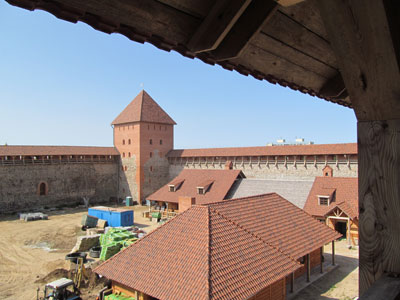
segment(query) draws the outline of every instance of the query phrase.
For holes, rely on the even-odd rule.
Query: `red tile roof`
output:
[[[119,155],[117,149],[113,147],[102,147],[80,146],[12,146],[8,145],[6,146],[0,146],[0,156],[32,156],[55,155]]]
[[[220,157],[233,156],[269,156],[292,155],[326,155],[349,154],[357,155],[357,143],[349,143],[347,144],[336,144],[304,145],[295,145],[273,146],[245,147],[221,148],[190,149],[171,150],[167,155],[169,157],[211,157],[216,156]]]
[[[334,208],[337,206],[347,214],[351,218],[358,218],[358,178],[334,177],[316,177],[313,185],[311,189],[304,208],[306,212],[314,216],[323,217]],[[318,196],[328,195],[327,192],[330,189],[336,189],[333,200],[329,206],[325,206],[319,205]]]
[[[155,192],[147,197],[146,199],[154,201],[161,201],[179,203],[178,198],[182,196],[185,197],[192,197],[196,198],[196,204],[208,203],[223,200],[235,181],[239,177],[244,177],[243,173],[239,170],[210,170],[188,169],[183,169],[180,174],[169,183],[165,185]],[[213,181],[211,186],[204,195],[198,194],[197,187],[201,187],[203,185],[208,184]],[[169,185],[172,185],[184,181],[175,192],[169,192]]]
[[[142,90],[134,99],[117,117],[112,123],[113,125],[120,124],[136,122],[145,122],[176,125],[175,121],[156,103],[146,91]]]
[[[243,228],[255,234],[263,240],[280,249],[284,252],[292,257],[297,259],[321,247],[327,243],[340,237],[341,235],[312,217],[305,212],[282,197],[275,193],[269,194],[226,200],[220,202],[209,204],[210,209],[214,209]]]
[[[299,263],[246,229],[241,227],[212,207],[196,205],[176,217],[96,268],[95,272],[110,279],[126,286],[162,300],[173,299],[180,300],[191,299],[207,300],[226,299],[247,299],[266,287],[290,274],[300,267]]]

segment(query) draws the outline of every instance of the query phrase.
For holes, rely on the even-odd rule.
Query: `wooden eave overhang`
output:
[[[98,2],[94,0],[81,1],[75,0],[5,0],[10,4],[30,10],[40,9],[48,12],[61,19],[74,23],[81,21],[100,31],[107,33],[119,33],[134,41],[141,43],[147,42],[165,51],[175,50],[186,57],[199,59],[208,64],[219,65],[228,70],[234,70],[246,76],[250,75],[257,79],[280,85],[348,107],[352,107],[337,66],[336,59],[329,43],[321,17],[315,1],[309,0],[285,7],[280,5],[281,1],[276,2],[271,0],[235,1],[236,5],[230,5],[230,1],[222,0],[215,1],[209,0],[198,1],[178,0],[145,0],[127,1],[119,0]]]

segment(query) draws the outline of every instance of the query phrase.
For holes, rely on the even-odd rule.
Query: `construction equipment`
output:
[[[45,285],[44,294],[44,298],[40,298],[40,299],[51,300],[81,300],[78,289],[72,280],[66,278],[62,278]],[[39,299],[37,294],[37,300]]]
[[[83,276],[87,278],[87,275],[86,270],[84,264],[84,258],[82,257],[78,257],[77,260],[75,268],[74,283],[75,285],[79,290],[82,279]]]

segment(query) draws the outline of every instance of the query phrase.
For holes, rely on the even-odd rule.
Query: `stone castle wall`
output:
[[[27,210],[38,207],[75,206],[83,203],[83,197],[89,197],[91,204],[108,203],[117,196],[118,176],[118,166],[117,162],[99,163],[95,162],[91,163],[38,164],[16,165],[0,165],[0,213],[14,212]],[[39,195],[39,187],[42,182],[46,185],[46,195]]]
[[[358,177],[358,164],[355,160],[349,163],[338,163],[340,164],[330,163],[326,164],[321,162],[316,163],[298,164],[276,164],[278,165],[270,164],[246,163],[242,164],[238,163],[233,165],[233,169],[241,169],[247,178],[270,179],[305,180],[313,180],[317,176],[323,176],[323,170],[326,166],[330,166],[332,168],[334,177]],[[169,169],[169,180],[171,180],[179,174],[184,169],[225,169],[225,164],[203,164],[195,163],[179,164],[171,163]]]

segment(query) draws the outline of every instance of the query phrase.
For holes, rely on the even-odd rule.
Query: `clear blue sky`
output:
[[[333,143],[356,142],[356,119],[352,110],[297,92],[225,70],[218,66],[209,66],[200,61],[186,58],[177,53],[162,51],[149,44],[135,43],[118,34],[109,35],[95,30],[83,23],[74,24],[57,19],[52,15],[42,11],[29,12],[0,1],[0,144],[19,145],[79,145],[112,146],[111,122],[140,91],[143,87],[178,124],[175,128],[175,148],[191,148],[241,146],[258,146],[284,138],[289,142],[300,136],[318,143]]]

